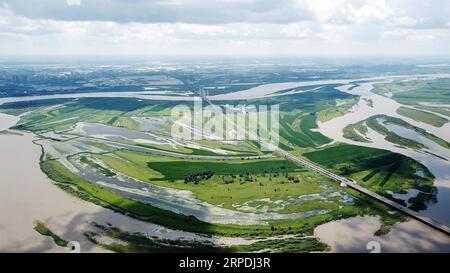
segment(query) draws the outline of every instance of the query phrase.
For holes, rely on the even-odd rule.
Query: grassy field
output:
[[[12,114],[17,114],[32,111],[20,119],[20,122],[13,128],[21,130],[27,130],[39,133],[50,131],[64,131],[69,130],[75,123],[82,122],[97,123],[112,126],[124,128],[132,130],[141,130],[139,123],[133,118],[140,117],[154,117],[154,118],[170,116],[170,109],[176,102],[165,102],[146,100],[142,100],[123,98],[105,98],[101,99],[83,98],[76,100],[59,100],[20,102],[4,104],[0,106],[0,111]],[[211,141],[200,141],[199,144],[208,148],[214,149],[219,148],[224,150],[233,152],[232,156],[254,156],[262,153],[258,151],[258,148],[244,142],[238,146],[225,144],[219,145],[215,142]],[[205,149],[188,148],[180,145],[176,149],[172,149],[158,145],[138,144],[130,140],[122,139],[119,142],[179,153],[195,155],[208,155],[215,156],[219,154]],[[166,136],[170,134],[170,124],[166,124],[168,128],[161,128],[162,132],[151,132],[154,134]]]
[[[392,117],[384,116],[380,116],[385,120],[390,123],[396,124],[403,127],[413,130],[432,141],[433,141],[444,148],[450,148],[450,143],[441,138],[437,137],[437,136],[427,132],[427,131],[421,128],[416,127],[400,119]]]
[[[426,81],[422,80],[400,81],[391,83],[377,84],[375,85],[374,92],[386,96],[390,93],[393,98],[401,103],[414,105],[420,102],[425,102],[441,104],[446,104],[450,103],[450,79],[446,78],[430,80]]]
[[[436,193],[433,184],[434,177],[423,165],[405,156],[387,151],[345,144],[341,144],[319,151],[303,154],[309,159],[326,167],[341,175],[347,176],[357,181],[372,190],[386,196],[386,190],[401,193],[408,189],[418,189],[430,194],[427,201],[431,200]],[[414,208],[424,208],[425,204],[424,200],[411,200],[415,201]],[[424,171],[424,177],[416,174],[418,170]]]
[[[429,102],[442,104],[446,104],[450,103],[450,79],[446,78],[442,79],[438,79],[429,81],[414,81],[399,92],[394,93],[394,98],[400,102],[408,104],[416,104],[419,102]]]
[[[368,131],[364,121],[355,124],[351,124],[347,126],[343,129],[343,135],[345,138],[360,142],[371,142],[366,138],[364,136]]]
[[[48,236],[52,238],[53,240],[58,246],[65,247],[68,245],[68,242],[57,235],[53,232],[46,226],[42,222],[38,221],[36,221],[35,224],[34,229],[39,233],[44,236]]]
[[[418,105],[420,106],[416,106],[417,108],[433,112],[450,117],[450,110],[444,108],[429,106]]]
[[[197,160],[185,160],[124,151],[117,151],[114,156],[104,155],[96,156],[113,169],[142,181],[168,187],[192,191],[198,199],[203,201],[230,209],[235,209],[234,205],[241,205],[248,201],[269,198],[274,201],[279,200],[286,200],[303,194],[317,194],[323,191],[320,185],[335,186],[332,182],[314,173],[301,168],[283,159],[276,159],[252,161],[241,160],[220,162]],[[292,202],[278,213],[288,213],[318,209],[337,209],[339,202],[328,202],[324,200],[312,200],[301,202]],[[197,182],[186,183],[186,178],[207,172],[214,172],[213,176],[207,179],[202,179]],[[258,205],[257,201],[252,205]]]
[[[93,183],[86,181],[72,173],[56,160],[49,160],[41,163],[41,167],[44,172],[63,189],[80,198],[114,210],[142,220],[165,226],[169,228],[201,233],[228,236],[240,236],[251,238],[258,236],[264,237],[285,234],[312,234],[314,228],[318,225],[334,220],[360,215],[380,215],[384,225],[390,225],[398,221],[405,219],[399,214],[389,214],[386,207],[356,192],[347,189],[356,198],[354,204],[350,205],[343,205],[339,210],[334,210],[327,214],[288,220],[283,220],[269,221],[269,225],[248,226],[212,224],[203,222],[194,217],[187,216],[160,209],[150,205],[127,199]]]
[[[280,122],[280,138],[286,141],[286,144],[296,147],[313,147],[320,146],[327,143],[331,142],[330,139],[317,132],[311,130],[317,128],[316,119],[316,114],[290,114],[286,113],[281,115]]]
[[[441,127],[446,124],[448,120],[437,115],[422,111],[405,107],[400,107],[397,111],[397,113],[403,116],[408,117],[414,120],[419,122],[423,122],[434,126],[437,127]]]
[[[434,135],[429,133],[425,130],[421,128],[416,127],[408,123],[401,119],[383,115],[379,116],[373,116],[366,120],[366,125],[383,135],[385,135],[387,140],[393,143],[413,148],[423,148],[423,144],[417,142],[411,139],[407,139],[399,136],[394,133],[389,131],[383,126],[378,123],[377,120],[379,117],[389,123],[395,124],[402,127],[413,130],[432,141],[433,141],[444,148],[450,148],[450,143]]]
[[[90,241],[112,251],[120,253],[169,253],[173,252],[182,253],[218,253],[253,252],[257,251],[270,252],[278,252],[301,253],[315,251],[324,251],[328,249],[327,245],[321,242],[316,238],[303,238],[299,237],[280,239],[276,239],[260,241],[246,245],[237,245],[229,247],[223,246],[218,246],[208,242],[180,240],[174,240],[151,238],[139,233],[129,233],[114,227],[107,227],[96,224],[96,226],[99,231],[95,232],[88,232],[85,234]],[[119,241],[111,243],[102,243],[95,239],[99,236],[108,237]]]
[[[394,144],[415,149],[421,149],[425,148],[425,145],[416,141],[412,139],[402,137],[389,130],[380,123],[389,123],[393,124],[409,129],[413,130],[432,141],[436,143],[444,148],[450,148],[450,143],[434,135],[429,133],[425,130],[421,128],[416,127],[406,122],[401,119],[388,116],[384,115],[377,115],[369,118],[358,123],[349,125],[344,128],[344,137],[357,141],[362,142],[370,142],[366,139],[361,136],[362,135],[357,134],[356,130],[365,136],[368,127],[374,130],[385,137],[386,140]]]
[[[319,111],[317,114],[317,119],[322,122],[325,122],[330,120],[336,117],[341,116],[348,112],[358,101],[357,99],[351,98],[352,99],[336,100],[336,106],[334,107],[330,107],[324,110]]]
[[[12,114],[19,114],[31,111],[32,112],[24,116],[15,128],[20,129],[35,131],[67,130],[74,124],[81,121],[86,122],[99,123],[107,125],[113,125],[131,129],[138,129],[138,124],[129,117],[139,116],[144,113],[156,116],[160,116],[167,113],[170,115],[170,109],[176,102],[169,102],[145,100],[141,100],[130,98],[104,98],[100,99],[94,98],[81,98],[77,100],[62,99],[60,100],[52,100],[32,101],[8,103],[0,106],[0,111]]]
[[[374,116],[367,119],[366,122],[367,126],[384,136],[385,136],[385,140],[403,147],[407,147],[415,149],[422,149],[426,147],[423,144],[409,138],[402,137],[391,131],[381,124],[380,123],[386,122],[390,122],[398,124],[397,120],[387,116]]]

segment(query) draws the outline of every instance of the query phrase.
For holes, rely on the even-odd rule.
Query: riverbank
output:
[[[432,154],[403,147],[394,144],[388,141],[380,134],[369,128],[365,136],[369,138],[372,142],[359,142],[344,137],[343,132],[346,126],[360,122],[372,116],[383,115],[402,119],[412,125],[427,131],[445,140],[450,140],[450,123],[438,128],[427,124],[419,123],[413,120],[403,117],[396,113],[397,108],[404,106],[393,100],[387,97],[381,96],[372,92],[373,86],[376,82],[365,82],[353,88],[349,85],[342,86],[338,88],[340,91],[361,96],[360,102],[356,105],[346,114],[326,122],[318,123],[318,131],[329,138],[339,142],[360,146],[386,150],[407,156],[421,163],[435,176],[434,185],[437,189],[437,204],[431,204],[426,210],[419,212],[449,226],[450,224],[449,212],[450,204],[450,174],[448,170],[450,169],[450,162],[445,159],[436,156]],[[364,99],[372,101],[372,106],[367,105]]]
[[[56,234],[66,241],[76,241],[80,243],[82,252],[110,252],[90,242],[83,234],[87,231],[95,231],[92,222],[107,226],[113,226],[131,233],[139,232],[151,236],[166,239],[206,240],[224,245],[245,244],[247,240],[236,238],[210,238],[187,232],[171,230],[157,225],[140,221],[79,199],[65,192],[55,185],[41,170],[39,164],[39,159],[41,155],[41,148],[31,142],[36,138],[32,133],[21,132],[21,135],[7,134],[0,134],[0,172],[2,176],[0,184],[0,234],[0,252],[69,252],[65,248],[57,246],[50,237],[43,236],[34,230],[35,221],[41,221]],[[1,129],[4,130],[15,124],[16,118],[8,115],[3,115],[0,119]]]
[[[442,253],[446,253],[450,252],[450,237],[427,226],[417,221],[413,220],[396,224],[392,226],[390,231],[386,235],[376,236],[373,234],[382,226],[378,217],[359,217],[355,217],[331,222],[318,226],[313,233],[324,243],[328,244],[331,248],[331,252],[367,253],[371,251],[366,248],[368,243],[374,241],[379,243],[381,248],[381,253]]]

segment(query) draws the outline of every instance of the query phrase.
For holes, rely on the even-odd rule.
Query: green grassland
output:
[[[46,225],[39,221],[36,221],[35,224],[34,229],[39,233],[44,236],[48,236],[52,238],[53,240],[58,246],[65,247],[68,245],[68,242],[64,240],[56,234],[49,229]]]
[[[317,128],[316,120],[317,118],[315,114],[297,114],[283,113],[280,118],[280,137],[282,142],[291,147],[299,147],[303,148],[308,147],[314,147],[323,145],[332,141],[330,139],[317,132],[311,130]]]
[[[384,136],[385,136],[385,140],[403,147],[409,147],[415,149],[421,149],[426,147],[424,145],[414,140],[402,137],[389,130],[383,126],[379,124],[377,118],[380,118],[382,116],[375,116],[367,119],[354,124],[350,124],[343,129],[343,135],[344,137],[355,141],[368,143],[371,142],[370,139],[366,138],[365,136],[368,130],[368,127],[379,133]]]
[[[344,100],[337,99],[336,102],[336,106],[334,107],[330,107],[326,109],[322,110],[317,113],[317,117],[319,121],[324,122],[328,121],[336,117],[341,116],[348,112],[358,101],[357,99],[353,98],[349,99],[342,99]]]
[[[450,148],[450,143],[443,139],[438,137],[433,134],[429,133],[425,130],[421,128],[416,127],[406,122],[401,119],[387,116],[381,116],[381,117],[390,123],[396,124],[403,127],[413,130],[432,141],[445,148]]]
[[[90,241],[112,251],[120,253],[169,253],[173,252],[182,253],[226,253],[245,252],[245,253],[258,251],[269,252],[280,252],[299,253],[315,251],[324,251],[328,249],[328,246],[321,242],[316,238],[306,238],[298,237],[257,241],[248,245],[237,245],[230,247],[215,245],[209,242],[181,240],[174,240],[151,238],[139,233],[129,233],[114,227],[108,227],[97,224],[95,224],[98,230],[97,232],[86,232],[85,235]],[[108,243],[102,243],[95,239],[99,236],[105,236],[116,240],[116,242]]]
[[[357,141],[362,142],[370,142],[366,139],[361,136],[362,135],[357,134],[355,130],[358,130],[361,134],[365,135],[368,127],[385,136],[386,140],[394,144],[415,149],[422,149],[426,147],[422,144],[412,139],[402,137],[390,131],[381,124],[379,123],[378,119],[382,119],[384,123],[389,123],[404,127],[415,131],[421,135],[436,143],[444,148],[450,148],[450,143],[434,135],[429,133],[425,130],[421,128],[416,127],[408,123],[401,119],[388,116],[384,115],[377,115],[368,118],[355,124],[351,124],[344,128],[344,137]]]
[[[335,146],[321,150],[304,154],[309,159],[341,175],[347,176],[355,180],[359,183],[378,193],[386,196],[386,191],[389,190],[395,192],[401,193],[408,189],[417,189],[429,193],[429,201],[435,198],[436,190],[433,186],[433,176],[423,165],[405,156],[388,151],[357,146],[345,144],[340,144]],[[424,200],[411,200],[418,202],[413,204],[413,208],[419,208],[423,209],[425,206]],[[423,170],[425,174],[424,178],[415,173],[419,170]]]
[[[281,96],[274,98],[255,99],[244,101],[235,101],[217,102],[217,104],[225,104],[229,103],[233,104],[262,105],[273,105],[278,104],[280,111],[280,147],[286,150],[294,150],[300,148],[314,148],[331,142],[330,139],[317,132],[312,131],[317,127],[317,122],[329,119],[342,115],[350,109],[357,101],[357,96],[342,92],[335,89],[336,85],[325,85],[316,92],[308,92],[285,96]]]
[[[435,79],[437,80],[428,81],[424,82],[420,81],[415,85],[409,88],[406,88],[401,91],[394,94],[394,99],[398,100],[399,102],[408,104],[420,102],[427,102],[447,104],[450,103],[450,79]]]
[[[78,122],[89,122],[125,128],[132,130],[140,130],[139,123],[135,121],[132,117],[150,116],[153,117],[165,117],[170,114],[170,110],[172,106],[176,105],[176,102],[164,102],[148,100],[141,100],[125,98],[103,98],[101,99],[85,98],[74,100],[59,100],[19,102],[5,104],[0,106],[0,111],[12,114],[17,114],[32,111],[32,112],[24,116],[14,128],[15,129],[32,131],[38,134],[49,131],[55,131],[59,132],[69,130],[72,126]],[[256,146],[244,142],[237,146],[223,144],[219,145],[215,142],[209,141],[200,141],[201,145],[213,148],[219,148],[233,152],[232,156],[253,156],[262,154]],[[178,146],[177,149],[173,149],[157,145],[139,144],[123,139],[123,143],[178,153],[196,155],[218,155],[212,151]]]
[[[363,136],[364,134],[365,136],[368,131],[364,121],[354,124],[351,124],[347,126],[343,129],[343,135],[345,138],[360,142],[370,142],[368,139]]]
[[[389,122],[392,121],[397,121],[392,118],[387,116],[375,116],[368,118],[366,121],[367,126],[374,130],[382,135],[384,135],[386,140],[394,144],[405,147],[409,147],[415,149],[421,149],[426,147],[423,144],[416,141],[412,139],[402,137],[395,133],[389,130],[385,127],[379,123],[378,119],[380,118],[384,120]],[[392,122],[397,124],[399,123],[397,122]]]
[[[252,161],[243,160],[218,162],[201,160],[185,160],[126,151],[117,151],[114,156],[106,155],[96,155],[100,159],[113,169],[145,182],[178,189],[189,190],[195,193],[197,199],[229,209],[235,209],[234,205],[257,199],[268,198],[272,200],[284,200],[306,194],[316,194],[324,191],[318,186],[322,185],[335,186],[332,182],[312,172],[306,170],[282,158]],[[338,208],[338,203],[319,200],[312,202],[294,202],[283,209],[280,213],[287,213],[305,211],[312,209],[334,209]],[[186,183],[186,177],[207,172],[214,172],[213,176],[207,179],[203,179],[197,182]]]
[[[401,103],[414,105],[420,102],[425,102],[441,104],[450,104],[450,79],[446,78],[441,79],[429,80],[426,81],[422,80],[402,81],[391,83],[379,84],[375,85],[373,92],[383,95],[392,94],[394,99]]]
[[[106,176],[111,177],[116,175],[115,173],[97,163],[90,160],[86,157],[85,156],[81,156],[80,158],[80,162],[84,164],[88,165],[92,168],[96,170]]]
[[[421,109],[436,113],[450,117],[450,110],[444,108],[429,106],[419,105],[415,107]]]
[[[7,114],[14,115],[20,115],[31,111],[36,112],[53,106],[67,103],[73,101],[70,99],[51,99],[47,100],[24,101],[7,103],[0,105],[0,111]]]
[[[447,123],[448,119],[443,118],[434,114],[418,110],[405,107],[401,106],[398,110],[397,108],[397,113],[401,115],[412,119],[416,121],[423,122],[432,125],[436,127],[441,127]]]
[[[74,124],[78,122],[86,122],[99,123],[107,125],[119,125],[126,128],[133,129],[138,129],[138,124],[129,117],[139,116],[145,113],[155,116],[160,116],[170,112],[170,107],[176,105],[176,102],[141,100],[129,98],[104,98],[100,99],[94,98],[81,98],[70,100],[55,100],[33,101],[8,103],[0,106],[0,111],[13,114],[34,111],[24,116],[15,128],[37,132],[50,131],[52,130],[61,131],[69,129]]]
[[[380,203],[376,202],[361,194],[347,189],[355,198],[354,204],[350,205],[344,205],[338,210],[334,210],[327,214],[288,220],[283,220],[269,221],[270,225],[247,226],[212,224],[203,222],[194,217],[182,215],[154,207],[150,205],[128,199],[114,193],[94,183],[89,182],[72,173],[56,160],[49,160],[41,162],[41,167],[44,172],[63,189],[80,198],[114,210],[127,215],[146,221],[162,225],[170,228],[194,232],[227,236],[242,236],[250,238],[256,236],[262,236],[262,237],[285,234],[312,234],[314,227],[323,223],[338,219],[350,217],[358,215],[380,215],[384,225],[391,225],[397,221],[401,221],[405,218],[398,214],[391,214],[387,212],[390,210]]]

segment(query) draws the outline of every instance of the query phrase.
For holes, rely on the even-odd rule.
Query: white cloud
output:
[[[145,54],[149,53],[168,54],[281,54],[315,53],[370,54],[405,53],[404,47],[415,53],[434,53],[449,54],[450,42],[450,5],[426,5],[430,1],[414,0],[303,0],[280,0],[276,6],[270,0],[221,1],[225,6],[219,7],[199,0],[154,2],[142,0],[131,1],[107,0],[111,4],[111,10],[103,9],[99,20],[89,19],[95,17],[99,10],[88,10],[95,4],[102,3],[106,0],[68,0],[59,2],[65,6],[60,7],[56,5],[54,11],[44,8],[46,1],[42,0],[42,7],[31,9],[26,4],[20,5],[21,0],[8,1],[0,0],[0,54],[95,54],[101,53],[120,54]],[[158,2],[162,9],[151,10],[150,15],[162,13],[150,22],[146,12],[142,13],[138,9]],[[122,8],[123,12],[118,12],[118,7]],[[194,3],[190,7],[185,3]],[[186,11],[181,14],[179,10]]]
[[[72,6],[80,6],[81,4],[81,0],[66,0],[67,5]]]

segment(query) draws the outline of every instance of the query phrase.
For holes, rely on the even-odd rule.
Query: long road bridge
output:
[[[353,189],[361,193],[371,197],[403,213],[444,233],[450,236],[450,229],[449,227],[419,213],[397,203],[387,198],[369,190],[366,188],[359,185],[354,181],[344,177],[335,174],[317,165],[283,150],[276,147],[275,152],[276,153],[292,161],[316,172],[333,180],[334,181]]]
[[[353,180],[340,176],[314,163],[274,146],[258,137],[259,143],[272,148],[273,152],[285,158],[305,167],[334,181],[366,195],[407,215],[429,226],[450,236],[450,228],[447,226],[435,220],[421,214],[397,203],[387,198],[369,190],[359,185]],[[215,105],[211,101],[205,94],[204,90],[197,91],[191,83],[187,83],[188,87],[202,98],[206,102],[211,105]]]

